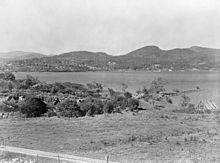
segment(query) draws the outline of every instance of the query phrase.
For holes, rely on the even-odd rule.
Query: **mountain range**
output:
[[[0,53],[0,57],[9,59],[1,66],[1,70],[22,71],[86,71],[109,70],[132,70],[167,71],[190,70],[220,70],[220,49],[206,48],[205,47],[193,46],[189,48],[177,48],[169,50],[163,50],[156,46],[147,46],[140,48],[123,55],[117,56],[110,55],[106,53],[102,52],[78,51],[69,52],[50,56],[38,53],[30,52],[25,52],[17,51],[5,53]]]

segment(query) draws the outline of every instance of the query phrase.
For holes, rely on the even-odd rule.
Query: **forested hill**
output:
[[[168,50],[163,50],[156,46],[148,46],[137,49],[126,54],[125,55],[117,56],[110,55],[103,52],[76,51],[72,52],[64,53],[58,55],[50,56],[45,56],[30,58],[24,58],[14,59],[9,61],[1,66],[1,70],[24,71],[95,71],[118,70],[138,70],[161,71],[177,71],[181,70],[185,71],[190,70],[196,71],[197,70],[220,70],[220,49],[205,48],[197,46],[193,46],[189,48],[179,48]]]

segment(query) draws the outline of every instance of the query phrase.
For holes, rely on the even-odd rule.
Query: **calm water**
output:
[[[212,99],[216,102],[219,107],[220,105],[220,73],[216,72],[145,72],[141,71],[139,72],[26,72],[19,72],[15,73],[16,78],[24,78],[28,74],[39,78],[41,81],[45,81],[49,83],[60,82],[66,82],[66,81],[85,84],[93,81],[97,82],[102,83],[105,88],[113,88],[117,90],[121,90],[121,82],[127,83],[129,91],[134,92],[140,88],[143,88],[143,86],[148,86],[153,79],[157,77],[161,77],[167,81],[168,85],[166,86],[168,90],[172,90],[173,88],[177,88],[181,90],[185,90],[192,89],[198,86],[202,89],[202,93],[190,94],[193,102],[197,102],[201,100]]]

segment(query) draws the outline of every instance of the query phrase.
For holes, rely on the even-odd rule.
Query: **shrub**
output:
[[[166,102],[172,104],[173,103],[171,98],[169,96],[165,96],[165,98]]]
[[[49,110],[48,112],[44,114],[46,117],[52,117],[57,116],[57,113],[52,110]]]
[[[69,117],[79,117],[84,116],[84,115],[81,109],[80,108],[80,107],[75,100],[67,99],[63,101],[58,105],[58,114],[59,112],[60,116]]]
[[[26,79],[25,79],[24,83],[28,88],[40,82],[38,79],[39,78],[36,78],[30,75],[26,75]]]
[[[137,110],[139,106],[139,100],[133,98],[129,98],[131,99],[128,99],[128,107],[129,107],[131,111]]]
[[[94,90],[92,91],[98,92],[98,93],[103,91],[103,87],[102,84],[94,82],[92,83],[88,83],[87,86],[89,90]]]
[[[18,111],[18,105],[16,103],[12,102],[2,102],[4,103],[0,104],[0,111],[7,112],[14,112]]]
[[[175,89],[174,87],[173,92],[178,93],[180,92],[180,90],[176,88]]]
[[[5,76],[5,74],[4,73],[0,73],[0,79],[4,80]]]
[[[52,86],[51,90],[50,91],[51,94],[56,94],[58,92],[58,88],[55,87],[57,86]]]
[[[96,114],[103,114],[104,111],[103,110],[104,105],[102,101],[98,99],[92,98],[88,98],[80,104],[80,107],[83,113],[84,114],[90,116],[92,116]]]
[[[115,96],[112,100],[113,105],[114,103],[114,108],[120,108],[120,110],[125,110],[128,104],[128,99],[123,96]]]
[[[11,92],[13,88],[13,86],[12,82],[9,82],[8,84],[8,88]]]
[[[6,90],[11,91],[12,90],[14,86],[13,82],[9,81],[1,80],[0,78],[0,87],[2,90]]]
[[[132,94],[129,92],[125,92],[124,95],[126,99],[127,97],[127,99],[132,97]]]
[[[183,107],[187,107],[188,106],[190,102],[190,98],[184,94],[181,96],[180,106],[181,105]]]
[[[21,103],[20,108],[20,112],[25,115],[27,116],[25,117],[38,117],[47,112],[47,105],[39,98],[27,98],[26,100]]]
[[[112,113],[114,110],[114,105],[112,101],[107,101],[106,104],[105,104],[103,109],[104,113]]]
[[[143,90],[142,91],[145,95],[149,94],[149,90],[144,86]]]
[[[5,72],[4,75],[4,80],[10,81],[14,81],[15,79],[15,75],[11,72]]]

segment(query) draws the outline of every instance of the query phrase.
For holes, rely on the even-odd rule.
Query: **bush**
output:
[[[129,92],[125,92],[124,95],[126,99],[127,97],[127,99],[132,97],[132,94]]]
[[[39,78],[36,78],[30,75],[26,75],[26,79],[25,79],[24,83],[27,87],[28,88],[40,82],[38,79]]]
[[[5,90],[12,91],[12,89],[13,89],[15,84],[13,82],[9,81],[1,80],[0,78],[0,86],[1,90]]]
[[[166,102],[172,104],[173,103],[171,98],[169,96],[165,96],[165,98]]]
[[[98,92],[98,93],[103,91],[103,87],[102,84],[94,82],[92,83],[88,83],[87,85],[88,89],[93,91]]]
[[[175,89],[174,87],[173,92],[178,93],[180,92],[180,90],[176,88]]]
[[[80,107],[75,100],[67,99],[63,101],[58,105],[58,114],[59,112],[60,116],[69,117],[79,117],[84,116],[84,115],[81,109],[80,108]]]
[[[51,94],[56,94],[58,92],[58,88],[55,87],[57,86],[52,86],[51,90],[50,91]]]
[[[8,102],[6,103],[7,102],[0,104],[0,111],[5,112],[14,112],[18,111],[18,105],[12,102]]]
[[[180,103],[181,107],[187,107],[188,106],[190,102],[190,98],[184,94],[181,96],[181,99]]]
[[[114,109],[114,103],[113,105],[112,101],[107,101],[106,104],[105,104],[103,109],[104,113],[113,113]]]
[[[10,81],[14,81],[15,79],[15,75],[11,72],[5,72],[4,75],[4,80]]]
[[[80,107],[83,113],[84,114],[90,116],[92,116],[96,114],[102,114],[104,113],[103,109],[104,105],[102,101],[98,99],[92,98],[88,98],[80,104]]]
[[[133,98],[129,98],[131,99],[128,99],[128,106],[131,111],[137,110],[139,106],[139,100]]]
[[[39,98],[29,98],[27,99],[21,103],[20,108],[20,112],[25,115],[29,118],[30,117],[38,117],[42,115],[47,112],[47,108],[48,109],[46,104]]]
[[[115,96],[112,100],[113,105],[114,103],[114,108],[119,108],[121,110],[125,110],[128,104],[128,99],[123,96]]]
[[[44,114],[46,117],[52,117],[57,116],[57,113],[52,110],[49,110],[48,112]]]

